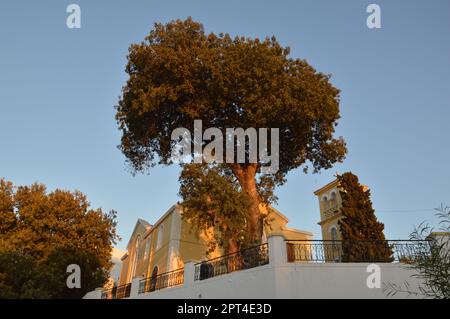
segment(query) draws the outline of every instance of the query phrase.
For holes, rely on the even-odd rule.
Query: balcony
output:
[[[148,293],[146,292],[151,292],[175,286],[182,285],[184,281],[184,268],[175,270],[143,279],[139,283],[139,294]]]
[[[110,289],[104,290],[103,290],[101,295],[101,299],[122,299],[127,298],[130,296],[131,288],[131,283],[123,285],[119,286],[116,286]]]
[[[355,262],[359,263],[364,262],[397,262],[408,263],[420,256],[423,256],[430,251],[430,241],[406,240],[366,241],[354,241],[350,242],[318,240],[311,240],[309,241],[286,241],[287,256],[288,262]]]
[[[237,271],[258,267],[269,263],[268,247],[267,243],[237,252],[199,263],[195,264],[195,281],[202,280]]]
[[[339,205],[336,203],[332,203],[331,205],[326,208],[322,211],[322,220],[324,220],[332,217],[339,213],[340,205]]]

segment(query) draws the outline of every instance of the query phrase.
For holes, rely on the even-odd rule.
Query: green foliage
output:
[[[338,222],[342,238],[343,261],[348,262],[368,261],[385,262],[389,262],[393,260],[392,256],[393,252],[386,241],[383,231],[385,226],[377,220],[370,198],[370,190],[364,190],[363,186],[358,182],[358,177],[350,172],[336,176],[339,182],[340,192],[342,203],[341,211],[343,218]]]
[[[171,152],[171,134],[174,129],[184,127],[193,131],[194,120],[198,119],[220,129],[229,127],[280,128],[280,138],[282,142],[280,153],[280,170],[284,173],[303,164],[309,159],[315,169],[328,168],[335,162],[342,159],[346,151],[344,141],[333,139],[334,128],[339,118],[339,91],[329,83],[330,76],[317,72],[304,60],[289,58],[289,48],[283,48],[274,37],[263,40],[240,37],[231,38],[228,34],[206,34],[202,25],[188,18],[163,25],[158,23],[142,43],[132,45],[129,50],[127,70],[129,77],[118,105],[116,117],[123,134],[121,149],[136,170],[141,170],[154,163],[156,154],[161,163],[169,163]]]
[[[48,289],[46,290],[53,292],[53,297],[68,299],[81,299],[86,293],[104,285],[109,276],[108,270],[101,266],[100,262],[97,256],[91,253],[84,251],[71,248],[63,248],[56,250],[50,255],[41,267],[45,270],[43,272],[49,280],[46,280]],[[68,275],[66,271],[68,265],[73,264],[79,265],[81,270],[81,289],[69,289],[65,283]]]
[[[13,188],[13,184],[0,178],[0,239],[0,245],[2,242],[2,235],[8,232],[16,226],[16,217],[14,211]]]
[[[247,195],[241,191],[240,186],[233,174],[227,170],[225,166],[211,166],[204,164],[185,164],[179,178],[181,185],[179,194],[183,200],[182,204],[183,208],[183,218],[193,225],[197,235],[202,233],[213,238],[209,243],[208,252],[214,251],[218,245],[228,252],[233,251],[248,246],[249,238],[246,229],[246,224],[248,220],[248,209],[250,205],[250,201]]]
[[[428,244],[422,244],[415,252],[414,257],[409,261],[408,266],[417,272],[412,276],[422,281],[417,290],[413,290],[408,282],[405,282],[403,286],[387,282],[383,288],[389,297],[401,293],[429,298],[440,299],[450,299],[450,207],[445,207],[442,205],[437,210],[436,216],[438,217],[440,226],[440,232],[434,234],[439,236],[429,236],[433,231],[432,227],[425,223],[422,223],[414,229],[410,236],[411,240],[423,242],[428,241]]]
[[[333,137],[339,116],[339,90],[330,83],[330,76],[317,71],[304,60],[289,57],[289,48],[281,46],[274,37],[262,40],[243,37],[232,38],[229,34],[206,34],[202,25],[189,18],[170,22],[164,25],[157,23],[142,43],[132,45],[129,49],[127,72],[129,77],[117,106],[116,120],[122,133],[121,148],[134,172],[144,171],[157,164],[171,164],[171,150],[175,142],[171,141],[171,134],[174,129],[184,127],[193,132],[194,120],[201,120],[208,125],[220,129],[225,137],[225,129],[230,127],[253,128],[280,128],[279,172],[264,176],[260,175],[261,163],[229,164],[229,168],[237,178],[242,189],[250,199],[248,230],[256,242],[261,238],[263,221],[258,208],[261,201],[272,198],[273,188],[283,183],[288,172],[295,168],[313,166],[314,172],[329,168],[336,162],[343,160],[346,152],[345,141],[341,138],[337,139]]]
[[[54,251],[44,260],[39,262],[30,254],[16,251],[10,252],[0,252],[0,299],[28,299],[32,298],[43,299],[53,298],[74,299],[80,299],[88,292],[102,286],[106,281],[108,277],[108,271],[104,268],[102,268],[96,256],[82,251],[61,248]],[[67,271],[67,265],[75,264],[81,267],[81,289],[71,289],[67,287],[66,282],[68,275]]]
[[[105,270],[110,268],[112,246],[119,238],[116,233],[116,213],[112,211],[106,215],[101,209],[91,209],[85,195],[77,191],[73,192],[58,190],[48,193],[44,185],[40,184],[15,187],[9,182],[0,178],[0,296],[16,298],[78,298],[94,288],[103,285],[107,277]],[[77,264],[81,267],[82,281],[82,287],[69,292],[66,288],[67,266],[73,263]]]
[[[39,276],[39,270],[36,266],[35,260],[31,255],[18,252],[0,252],[0,299],[25,298],[50,298],[51,296],[47,290],[40,288],[35,279]]]

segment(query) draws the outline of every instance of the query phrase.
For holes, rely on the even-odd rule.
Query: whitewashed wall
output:
[[[373,273],[368,271],[369,263],[287,263],[284,237],[277,235],[269,237],[269,264],[261,267],[235,272],[200,281],[194,281],[194,262],[185,263],[185,280],[183,285],[140,295],[136,292],[140,279],[134,280],[130,298],[167,298],[196,299],[205,298],[220,299],[235,298],[239,299],[254,298],[258,299],[279,298],[389,298],[383,290],[383,283],[394,283],[401,286],[406,280],[410,285],[411,290],[416,290],[419,284],[418,279],[410,277],[415,273],[404,264],[388,263],[382,263],[376,264],[380,267],[381,283],[380,288],[368,288],[367,279]],[[97,290],[84,298],[99,298]],[[407,298],[407,294],[398,294],[393,298]],[[409,296],[409,298],[420,298],[420,296]]]

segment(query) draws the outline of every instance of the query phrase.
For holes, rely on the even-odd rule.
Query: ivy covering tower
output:
[[[346,262],[358,262],[362,261],[383,262],[388,262],[392,261],[392,250],[386,240],[383,231],[385,225],[377,220],[370,198],[370,190],[366,189],[359,182],[358,177],[350,172],[337,176],[339,183],[342,202],[341,210],[343,218],[338,222],[342,238],[342,260]]]

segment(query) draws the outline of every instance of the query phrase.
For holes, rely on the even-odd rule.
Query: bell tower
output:
[[[336,179],[319,189],[314,192],[317,197],[319,202],[320,212],[320,221],[317,223],[321,226],[322,234],[322,240],[341,240],[341,234],[339,228],[338,222],[343,216],[341,212],[342,202],[340,194],[339,181]],[[365,185],[361,185],[364,191],[368,191],[369,187]]]
[[[317,223],[321,226],[322,234],[322,240],[341,240],[338,222],[342,217],[340,210],[341,204],[341,199],[339,190],[338,185],[339,184],[337,178],[331,182],[319,189],[314,192],[317,197],[319,202],[320,212],[320,221]]]

